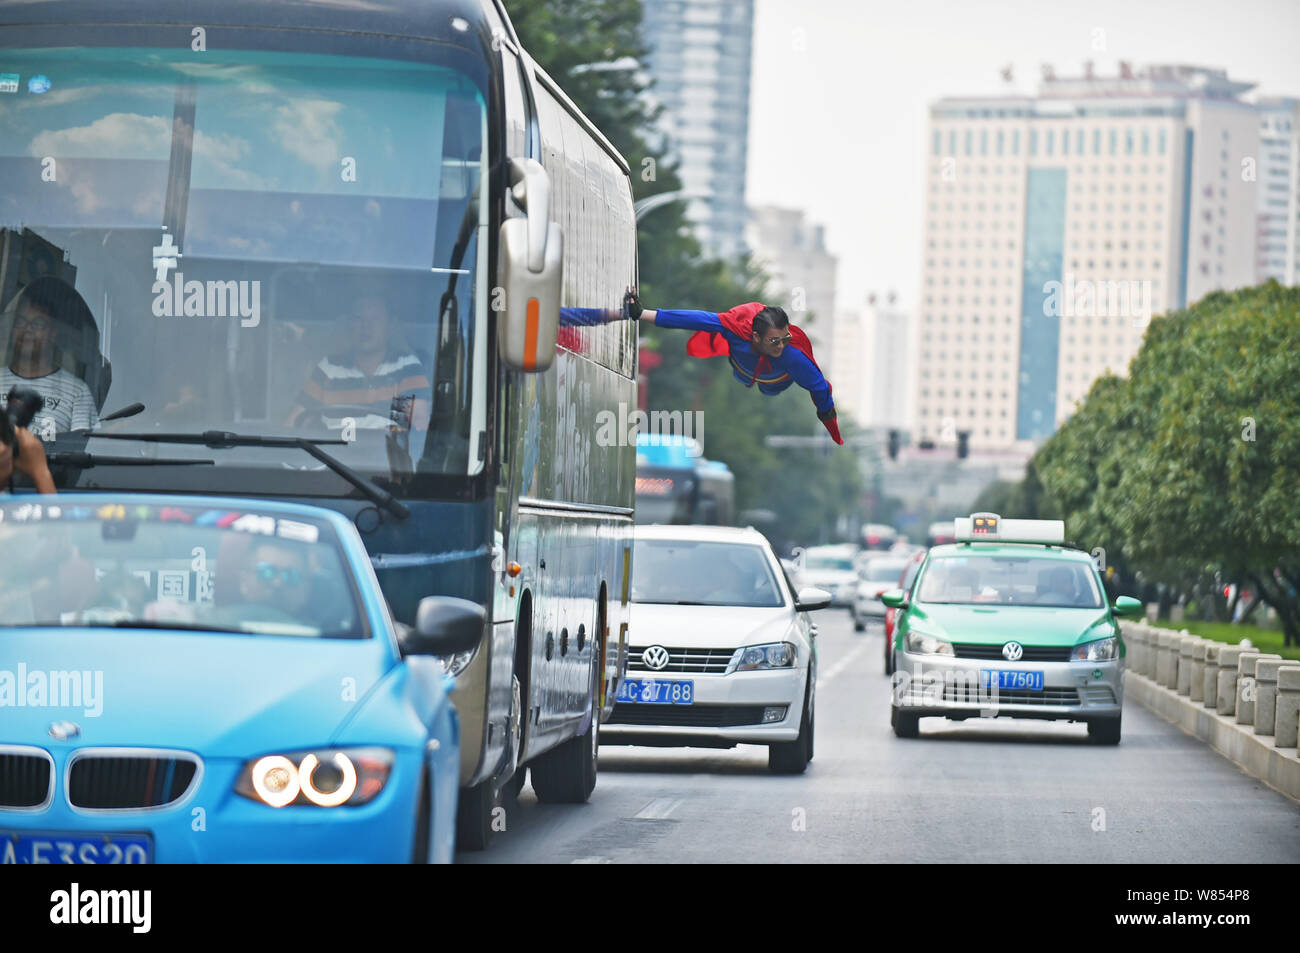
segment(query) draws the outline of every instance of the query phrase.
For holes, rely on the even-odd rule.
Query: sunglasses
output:
[[[46,329],[50,327],[52,320],[44,315],[25,313],[19,313],[14,320],[13,326],[15,330],[42,329]]]
[[[258,580],[264,583],[272,583],[279,579],[288,587],[297,587],[302,581],[302,575],[299,570],[292,568],[281,568],[270,562],[259,562],[255,568],[255,574]]]
[[[788,334],[782,337],[772,338],[767,338],[765,342],[768,346],[789,345],[792,341],[792,335]]]

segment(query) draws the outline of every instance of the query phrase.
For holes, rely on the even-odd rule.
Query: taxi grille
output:
[[[733,648],[719,649],[680,648],[664,647],[669,655],[669,662],[664,668],[655,670],[649,669],[641,659],[648,646],[629,648],[627,668],[629,672],[683,673],[702,674],[724,674],[735,651]]]
[[[987,660],[1005,661],[1002,654],[1003,643],[990,645],[984,644],[953,643],[953,649],[956,657]],[[1058,662],[1069,661],[1072,647],[1045,647],[1023,646],[1023,655],[1017,662]]]
[[[1079,705],[1079,692],[1073,688],[1054,688],[1046,687],[1040,691],[1020,689],[997,689],[995,696],[992,688],[956,683],[945,684],[944,701],[970,705],[1009,704],[1070,707]]]
[[[679,727],[732,727],[758,724],[762,722],[764,705],[694,705],[690,706],[658,705],[616,704],[608,724]]]
[[[52,779],[52,765],[50,759],[43,755],[16,753],[0,753],[0,808],[21,809],[38,807],[44,804],[49,796]]]
[[[95,810],[134,810],[164,807],[182,799],[196,778],[199,763],[192,757],[142,755],[84,755],[73,760],[69,768],[68,797],[73,807]]]

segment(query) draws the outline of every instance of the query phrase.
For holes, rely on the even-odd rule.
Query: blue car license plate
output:
[[[638,679],[624,679],[616,698],[617,702],[644,704],[666,704],[689,705],[693,704],[693,681]]]
[[[999,689],[1015,689],[1035,691],[1043,691],[1044,683],[1044,674],[1040,671],[1006,670],[982,670],[981,674],[984,687],[995,687]]]
[[[73,833],[14,831],[0,830],[0,864],[141,864],[152,863],[152,838],[146,834],[110,834],[88,835]]]

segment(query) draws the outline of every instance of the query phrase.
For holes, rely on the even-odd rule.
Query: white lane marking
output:
[[[666,819],[682,803],[681,799],[659,798],[648,803],[641,811],[633,816],[637,819]]]
[[[862,643],[835,664],[827,671],[818,677],[817,688],[823,687],[836,677],[861,655],[865,653],[868,647],[867,643]]]
[[[598,856],[592,856],[575,859],[570,864],[609,864],[612,862],[609,858]]]

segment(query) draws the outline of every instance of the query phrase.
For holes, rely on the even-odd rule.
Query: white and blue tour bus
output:
[[[465,598],[483,608],[484,634],[476,650],[448,659],[461,726],[460,847],[483,848],[500,825],[499,799],[529,771],[540,800],[581,803],[595,787],[599,724],[611,711],[626,658],[636,447],[597,445],[598,414],[636,404],[637,325],[619,318],[622,294],[637,281],[635,221],[627,162],[524,51],[499,0],[223,0],[0,0],[0,373],[36,379],[48,401],[38,421],[60,490],[164,491],[299,500],[340,510],[361,530],[396,621],[410,626],[425,599]],[[187,584],[169,580],[174,598],[213,598],[200,569]]]

